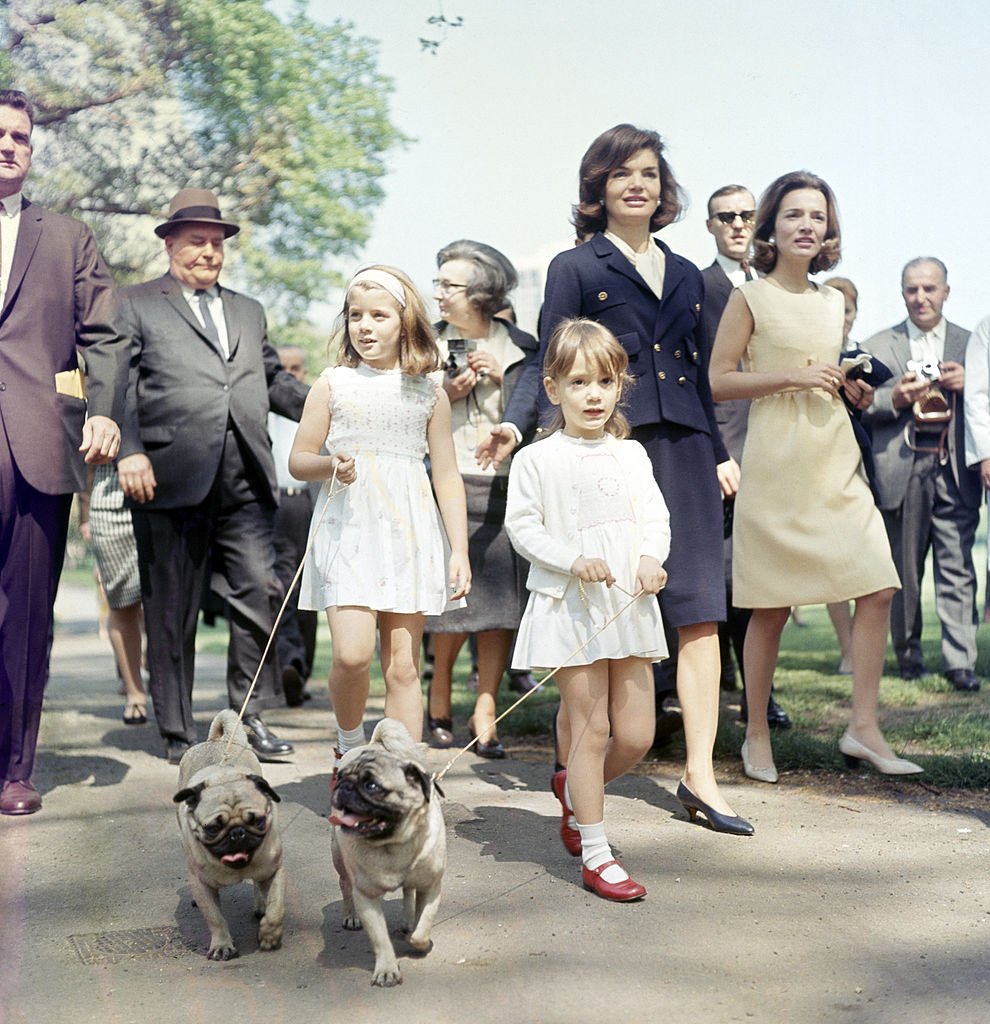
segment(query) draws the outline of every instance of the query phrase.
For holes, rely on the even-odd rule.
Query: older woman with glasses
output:
[[[428,733],[439,746],[452,744],[451,681],[453,667],[467,634],[476,634],[478,659],[478,691],[474,711],[468,725],[480,757],[499,758],[506,756],[493,725],[496,714],[496,696],[524,603],[523,572],[504,529],[508,466],[482,468],[475,459],[476,446],[501,422],[503,411],[527,359],[536,358],[537,340],[496,314],[505,307],[507,294],[518,283],[515,269],[504,255],[492,247],[476,241],[462,240],[449,243],[437,255],[438,274],[434,293],[442,320],[437,326],[444,365],[444,387],[451,402],[455,448],[467,495],[469,530],[469,555],[475,581],[467,607],[426,621],[432,637],[435,671],[429,688]]]

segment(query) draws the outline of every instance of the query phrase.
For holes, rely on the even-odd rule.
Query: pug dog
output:
[[[383,719],[376,727],[369,744],[347,752],[339,763],[332,800],[332,854],[343,897],[345,929],[367,931],[375,956],[372,985],[386,987],[402,984],[402,977],[387,927],[382,896],[401,887],[403,891],[403,929],[414,952],[424,956],[432,946],[430,935],[439,907],[443,872],[446,866],[446,833],[436,786],[423,763],[420,746],[414,743],[405,727],[397,720]]]
[[[179,765],[179,790],[174,796],[179,827],[188,862],[190,886],[195,900],[209,925],[211,940],[207,955],[210,960],[225,961],[239,956],[221,908],[220,889],[250,878],[254,883],[259,948],[266,951],[280,948],[282,938],[285,882],[282,845],[277,825],[275,805],[281,798],[262,776],[260,763],[248,743],[247,735],[235,711],[225,709],[213,719],[207,741],[188,748]]]

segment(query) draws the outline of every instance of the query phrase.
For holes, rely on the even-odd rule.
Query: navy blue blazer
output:
[[[717,464],[729,458],[716,424],[708,376],[710,351],[701,323],[704,288],[701,273],[691,262],[673,253],[663,242],[653,239],[667,257],[663,297],[659,300],[633,266],[601,232],[587,242],[557,255],[549,266],[541,322],[540,358],[526,367],[503,417],[526,433],[549,404],[542,389],[542,366],[550,335],[560,319],[582,316],[595,320],[612,331],[629,356],[629,372],[635,383],[624,395],[623,409],[632,427],[666,422],[710,436]]]

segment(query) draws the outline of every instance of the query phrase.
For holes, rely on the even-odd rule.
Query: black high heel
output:
[[[755,830],[751,823],[739,816],[732,816],[721,814],[695,796],[681,781],[675,794],[678,800],[689,814],[690,821],[694,822],[699,811],[707,819],[708,827],[715,832],[744,836],[750,836],[755,834]]]
[[[483,741],[477,741],[475,745],[475,752],[478,756],[489,759],[504,759],[506,756],[506,751],[502,743],[497,738]],[[470,719],[468,725],[469,734],[472,740],[475,740],[477,735],[474,728],[473,719]]]
[[[438,718],[430,716],[429,712],[432,677],[427,685],[427,720],[428,732],[435,746],[444,749],[454,746],[455,738],[452,729],[452,717],[446,717]]]

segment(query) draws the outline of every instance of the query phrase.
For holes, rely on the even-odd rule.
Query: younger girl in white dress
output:
[[[366,742],[363,721],[378,628],[386,689],[385,716],[402,721],[415,741],[421,739],[423,718],[418,658],[426,614],[436,615],[470,591],[465,494],[452,443],[450,404],[445,393],[425,375],[439,368],[439,351],[422,301],[407,276],[391,267],[362,267],[349,283],[341,316],[343,327],[337,365],[325,370],[310,391],[289,459],[290,472],[300,480],[329,480],[337,470],[331,496],[316,503],[311,530],[313,546],[300,583],[299,608],[326,609],[334,651],[328,684],[338,727],[337,756]],[[446,566],[441,516],[451,550]],[[430,456],[433,491],[423,462]]]
[[[591,320],[563,320],[552,336],[546,353],[544,387],[560,415],[550,435],[516,453],[509,476],[506,528],[514,546],[531,564],[527,585],[531,592],[516,643],[513,668],[553,668],[567,661],[555,676],[563,703],[570,717],[572,741],[565,770],[554,776],[554,790],[563,805],[562,838],[570,853],[582,856],[583,885],[603,898],[622,902],[642,898],[646,892],[613,857],[604,829],[604,784],[633,768],[653,741],[655,709],[651,663],[668,656],[658,604],[654,597],[667,581],[662,564],[670,549],[669,515],[644,448],[627,438],[629,426],[616,407],[626,380],[627,355],[609,331]],[[576,650],[641,591],[642,595],[584,649]]]

